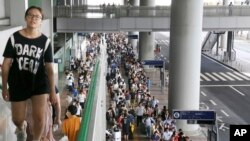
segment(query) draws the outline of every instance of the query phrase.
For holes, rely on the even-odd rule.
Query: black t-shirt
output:
[[[8,41],[4,52],[2,57],[8,58],[12,58],[13,60],[9,73],[8,80],[10,94],[18,93],[18,92],[31,94],[41,94],[45,92],[49,92],[49,86],[48,79],[47,75],[45,71],[45,64],[46,62],[50,63],[53,62],[53,54],[51,45],[49,40],[46,36],[42,34],[42,35],[36,38],[32,39],[27,38],[23,36],[17,31],[10,37]]]
[[[57,87],[56,85],[55,87],[55,91],[57,95],[59,92],[58,88]]]

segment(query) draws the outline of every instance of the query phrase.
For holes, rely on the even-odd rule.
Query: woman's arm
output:
[[[55,107],[56,117],[54,122],[60,126],[62,124],[61,117],[61,110],[60,97],[59,92],[57,95],[56,93],[57,100],[57,104],[56,102]]]
[[[50,91],[49,98],[50,96],[50,101],[52,104],[53,105],[57,103],[57,99],[56,95],[55,88],[54,76],[53,63],[45,63],[45,67],[48,77],[49,81]]]
[[[9,95],[7,85],[8,80],[9,72],[12,62],[12,58],[4,58],[2,66],[2,96],[5,101],[8,101],[9,99]]]

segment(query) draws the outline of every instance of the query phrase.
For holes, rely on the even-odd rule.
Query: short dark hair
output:
[[[71,114],[71,115],[75,115],[77,112],[77,107],[74,105],[69,105],[67,109]]]
[[[32,9],[36,9],[40,12],[42,16],[42,21],[44,18],[43,10],[39,7],[35,6],[31,6],[26,10],[25,15],[25,17],[27,17],[29,13],[30,10]]]

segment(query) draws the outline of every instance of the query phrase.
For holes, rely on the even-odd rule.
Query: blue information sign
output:
[[[204,111],[200,110],[189,111],[185,110],[187,111],[183,110],[185,111],[179,110],[173,110],[173,117],[174,119],[187,120],[216,120],[216,116],[215,111],[209,110],[202,110]]]
[[[143,60],[142,63],[142,65],[150,65],[154,66],[163,67],[163,65],[164,61],[160,60]]]
[[[128,38],[131,39],[138,39],[138,35],[128,35]]]

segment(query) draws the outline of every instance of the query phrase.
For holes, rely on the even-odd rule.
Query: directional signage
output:
[[[138,35],[128,35],[128,38],[131,39],[138,39]]]
[[[163,67],[163,65],[164,61],[160,60],[143,60],[142,63],[142,65],[150,65],[154,66]]]
[[[216,120],[216,116],[215,111],[209,110],[196,110],[192,111],[184,110],[173,110],[173,117],[174,119],[185,120]]]

